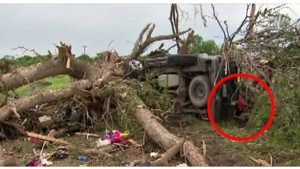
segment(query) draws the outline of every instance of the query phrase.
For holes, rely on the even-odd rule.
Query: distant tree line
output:
[[[214,40],[204,40],[200,35],[196,34],[197,35],[194,35],[192,43],[189,50],[189,53],[206,53],[210,55],[214,55],[219,54],[220,50],[219,46],[216,44]],[[49,59],[49,56],[47,55],[32,56],[26,55],[19,57],[17,57],[6,55],[0,59],[0,61],[4,62],[10,65],[25,67],[40,62],[45,61]],[[77,58],[84,61],[91,62],[98,60],[102,55],[102,53],[98,53],[97,56],[90,56],[86,54],[78,55],[80,56],[74,56]],[[144,56],[147,57],[147,55]]]

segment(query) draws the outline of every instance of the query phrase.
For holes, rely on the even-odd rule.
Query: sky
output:
[[[28,49],[32,49],[41,54],[46,54],[48,50],[55,54],[55,48],[54,44],[59,44],[60,41],[72,45],[72,53],[80,56],[83,52],[83,45],[86,45],[86,55],[94,56],[99,52],[112,48],[116,50],[121,55],[126,55],[130,54],[134,43],[141,31],[147,23],[155,23],[156,27],[152,35],[171,34],[171,27],[168,18],[169,16],[170,4],[13,4],[0,4],[0,33],[0,56],[9,55],[17,57],[22,55],[22,49],[14,50],[12,48],[23,47]],[[205,39],[214,39],[218,44],[222,44],[223,38],[221,29],[214,20],[208,18],[208,25],[205,29],[199,16],[194,17],[194,6],[191,4],[178,4],[181,10],[188,13],[188,19],[180,21],[180,30],[184,30],[190,28],[194,29],[196,34],[200,35]],[[246,4],[215,4],[215,8],[218,14],[219,19],[228,23],[230,32],[234,31],[239,25],[245,16]],[[298,18],[300,8],[300,4],[287,4],[290,9],[286,9],[282,12],[289,14],[294,19]],[[210,4],[203,4],[203,10],[206,15],[212,16],[212,10]],[[151,46],[149,50],[157,48],[160,42]],[[174,43],[167,41],[164,46],[170,46]],[[27,52],[28,56],[34,53]],[[275,4],[267,6],[277,6]]]

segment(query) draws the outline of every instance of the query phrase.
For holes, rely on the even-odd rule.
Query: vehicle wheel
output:
[[[199,75],[192,79],[189,86],[189,97],[193,105],[197,107],[205,107],[207,103],[207,100],[211,90],[211,87],[210,82],[208,76],[204,75]]]
[[[142,73],[143,69],[143,65],[141,61],[132,59],[128,59],[124,61],[124,65],[123,66],[125,75],[132,78],[138,78]]]

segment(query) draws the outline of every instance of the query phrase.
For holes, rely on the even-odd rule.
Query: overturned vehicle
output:
[[[231,59],[226,67],[220,56],[210,56],[206,54],[177,54],[175,55],[168,55],[161,57],[149,58],[142,60],[127,59],[124,63],[125,74],[132,78],[137,78],[149,75],[157,79],[158,79],[158,86],[167,88],[169,92],[175,98],[172,100],[174,113],[194,113],[203,119],[208,120],[207,107],[207,102],[210,92],[215,84],[223,78],[231,74],[238,73],[238,68],[236,62]],[[218,88],[213,97],[211,107],[212,115],[216,123],[224,119],[229,119],[241,114],[245,107],[244,99],[239,94],[237,81],[236,77],[227,81]],[[227,68],[227,73],[224,72],[225,68]]]

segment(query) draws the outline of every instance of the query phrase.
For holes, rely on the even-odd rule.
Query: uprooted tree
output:
[[[240,71],[244,73],[249,73],[255,75],[263,80],[271,89],[276,101],[276,111],[274,121],[271,127],[276,127],[276,135],[280,135],[283,139],[288,137],[295,131],[287,131],[288,126],[299,125],[298,119],[298,111],[297,107],[299,100],[298,94],[299,88],[297,87],[299,82],[299,77],[297,73],[299,69],[299,19],[293,21],[291,17],[282,13],[282,9],[291,9],[285,4],[270,8],[263,5],[259,7],[255,4],[247,4],[244,19],[234,33],[229,33],[228,23],[219,19],[214,5],[210,4],[213,11],[212,17],[205,15],[201,5],[194,5],[195,9],[195,13],[199,13],[205,25],[208,19],[213,19],[219,25],[224,37],[224,42],[221,49],[221,54],[225,63],[229,57],[235,58],[240,66]],[[268,119],[270,110],[263,105],[271,103],[261,85],[248,79],[241,79],[241,92],[245,94],[248,101],[252,102],[254,108],[266,113],[260,113],[257,117]]]
[[[103,118],[113,104],[116,108],[117,100],[121,100],[126,104],[131,104],[132,110],[138,121],[145,129],[148,135],[162,147],[167,150],[174,151],[174,149],[185,151],[185,155],[189,160],[192,165],[203,166],[207,165],[204,158],[200,154],[197,147],[195,147],[191,141],[184,141],[170,133],[159,123],[154,119],[151,112],[144,103],[130,87],[130,83],[126,82],[126,80],[122,79],[123,73],[123,58],[118,56],[117,52],[109,51],[105,52],[98,64],[89,64],[72,57],[72,47],[61,42],[57,47],[58,51],[58,55],[53,55],[49,52],[50,60],[24,68],[20,68],[2,75],[1,79],[2,85],[1,92],[6,93],[25,84],[31,83],[37,80],[60,74],[66,74],[77,80],[65,87],[67,88],[49,91],[40,91],[24,98],[12,100],[8,99],[6,101],[0,109],[1,137],[10,139],[20,135],[28,135],[28,131],[20,123],[24,124],[27,119],[37,129],[41,129],[44,124],[40,124],[38,120],[41,115],[48,114],[55,119],[51,122],[52,136],[56,137],[69,130],[74,130],[74,126],[63,126],[59,117],[64,109],[60,109],[59,105],[55,106],[58,100],[64,102],[71,99],[76,105],[81,105],[85,112],[83,118],[88,123],[93,123],[97,117]],[[133,59],[138,57],[154,42],[172,39],[193,30],[189,29],[185,31],[167,35],[151,36],[156,24],[147,24],[140,34],[129,57]],[[180,47],[179,52],[184,53],[189,43],[185,42]],[[132,97],[135,95],[137,96],[133,105]],[[166,160],[163,164],[156,163],[152,165],[166,165]],[[57,113],[54,113],[58,110],[63,110]],[[178,146],[180,143],[184,148]],[[142,37],[146,37],[145,41]],[[66,111],[64,113],[71,113]]]
[[[58,55],[53,55],[49,51],[49,59],[25,68],[21,68],[15,69],[6,73],[1,76],[2,87],[1,92],[7,96],[8,91],[47,77],[63,74],[69,75],[76,80],[65,88],[56,90],[44,91],[40,91],[23,98],[17,99],[5,99],[2,104],[0,118],[1,129],[0,136],[3,139],[9,138],[10,139],[15,138],[20,135],[27,136],[29,127],[22,127],[25,123],[32,127],[31,130],[40,130],[45,125],[49,128],[51,125],[52,137],[58,137],[70,130],[74,130],[80,126],[72,126],[62,123],[61,113],[70,114],[72,108],[64,108],[65,103],[84,111],[83,120],[91,125],[97,119],[101,119],[106,120],[106,116],[111,109],[125,108],[121,111],[124,115],[126,111],[131,112],[136,118],[139,124],[141,124],[149,136],[160,146],[174,155],[174,151],[184,151],[184,154],[192,165],[197,166],[207,166],[205,159],[191,141],[180,138],[170,133],[159,123],[135,90],[131,88],[135,80],[126,80],[124,77],[123,63],[126,58],[135,59],[142,55],[151,44],[158,41],[175,39],[178,53],[182,54],[187,53],[193,37],[194,31],[190,29],[180,32],[178,29],[178,11],[176,3],[171,5],[170,20],[173,33],[168,35],[153,36],[152,34],[156,24],[147,24],[138,36],[131,53],[126,57],[121,57],[114,51],[105,51],[98,64],[92,64],[73,58],[71,45],[67,45],[63,43],[57,46],[58,51]],[[276,72],[280,69],[286,69],[297,60],[292,54],[288,56],[290,59],[283,59],[281,54],[287,54],[286,50],[293,50],[298,41],[297,31],[294,30],[293,24],[283,21],[285,17],[277,11],[282,7],[260,10],[255,15],[255,12],[248,12],[251,5],[247,6],[247,15],[239,28],[233,34],[229,34],[226,22],[222,23],[217,17],[216,12],[212,4],[213,12],[213,17],[219,24],[224,34],[224,42],[221,52],[225,63],[232,56],[240,63],[243,72],[254,73],[263,78],[270,84],[272,84],[270,78],[281,72]],[[49,115],[54,119],[50,124],[40,124],[39,117],[46,114]],[[274,23],[274,27],[266,26],[270,24],[269,17],[272,16],[276,22],[281,19],[281,23]],[[235,36],[241,33],[245,33],[245,37],[235,41]],[[166,161],[163,160],[152,165],[166,165]],[[188,33],[187,39],[183,40],[179,36]],[[268,58],[268,64],[256,61],[265,59]],[[275,24],[281,25],[275,29]],[[246,24],[247,26],[246,30],[242,30]],[[247,84],[247,89],[252,87]],[[201,18],[205,21],[205,15]],[[255,3],[251,8],[255,8]],[[61,103],[57,105],[57,100]],[[159,49],[163,48],[162,44]],[[256,27],[256,31],[252,30]],[[165,157],[168,159],[173,157]],[[163,54],[158,52],[158,55]]]

